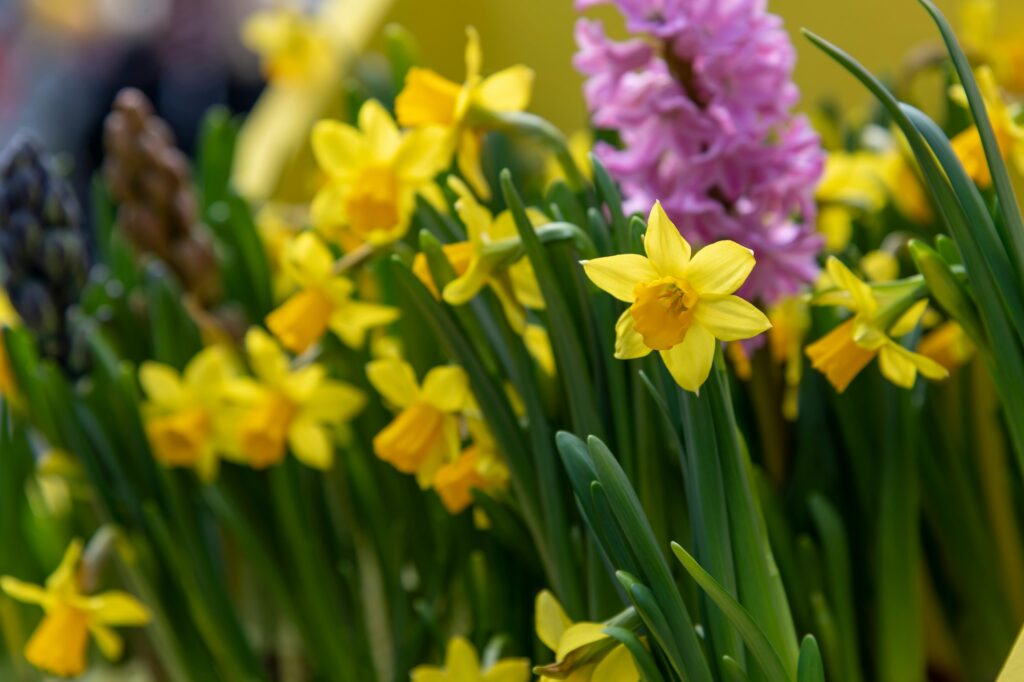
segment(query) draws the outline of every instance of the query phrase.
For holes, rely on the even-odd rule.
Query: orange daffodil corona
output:
[[[450,145],[447,132],[443,128],[427,127],[401,132],[385,108],[376,100],[367,100],[358,113],[358,128],[336,120],[320,120],[313,129],[312,146],[315,158],[328,179],[312,201],[311,216],[314,227],[330,240],[338,242],[347,252],[364,244],[379,246],[397,241],[406,234],[418,194],[440,205],[444,201],[433,178],[449,165]]]
[[[934,380],[947,378],[949,372],[941,365],[928,357],[908,350],[892,339],[908,334],[917,326],[927,307],[927,300],[921,300],[909,307],[896,320],[886,320],[891,307],[884,304],[870,286],[858,278],[834,256],[827,261],[827,271],[837,290],[818,296],[813,302],[819,305],[840,305],[854,312],[854,316],[805,349],[814,368],[822,371],[837,390],[842,393],[862,369],[875,357],[879,358],[881,372],[889,381],[903,388],[912,388],[918,373]]]
[[[646,256],[627,254],[582,261],[586,274],[598,287],[630,305],[616,323],[615,357],[619,359],[639,358],[658,350],[676,382],[686,390],[696,392],[709,375],[716,349],[716,340],[735,341],[755,336],[772,327],[768,318],[753,305],[733,294],[745,281],[755,264],[752,252],[731,240],[712,243],[691,256],[691,248],[658,203],[651,209],[644,241]]]
[[[472,126],[471,115],[474,110],[493,112],[522,112],[529,103],[534,75],[532,70],[522,65],[512,66],[487,77],[481,76],[482,56],[479,35],[471,26],[467,31],[467,44],[465,52],[466,78],[462,84],[452,82],[432,70],[415,67],[408,71],[404,87],[395,100],[396,117],[401,125],[412,128],[435,127],[445,131],[451,145],[457,149],[457,164],[461,173],[484,200],[490,198],[490,190],[480,165],[481,147],[480,132]]]
[[[83,594],[80,579],[79,565],[83,548],[81,540],[75,540],[69,545],[60,564],[43,586],[26,583],[9,576],[0,577],[0,589],[18,601],[42,606],[45,612],[43,619],[27,643],[24,652],[25,657],[32,665],[49,674],[67,677],[77,677],[85,671],[88,640],[91,633],[103,655],[112,660],[119,659],[123,649],[123,639],[111,628],[116,627],[146,625],[150,620],[150,614],[144,605],[131,595],[120,591],[110,591],[92,596]]]
[[[240,378],[228,389],[231,395],[250,407],[238,426],[240,452],[245,461],[257,469],[281,462],[288,447],[299,461],[315,469],[328,469],[334,463],[330,429],[351,420],[364,406],[365,398],[362,392],[350,385],[329,379],[323,366],[315,363],[292,369],[291,360],[272,337],[261,329],[252,327],[245,337],[246,353],[256,379]]]
[[[285,276],[299,288],[266,318],[267,326],[286,348],[297,353],[305,352],[318,341],[328,328],[348,346],[360,349],[370,329],[391,323],[399,317],[399,309],[379,304],[354,300],[355,283],[343,276],[334,273],[335,262],[328,247],[312,232],[303,232],[290,241],[284,249],[281,266]]]

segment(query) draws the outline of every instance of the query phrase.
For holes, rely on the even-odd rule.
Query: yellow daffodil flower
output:
[[[943,323],[923,336],[917,350],[922,355],[930,358],[951,372],[971,361],[977,349],[958,322],[950,320]]]
[[[414,67],[407,73],[404,87],[396,99],[395,108],[399,123],[406,127],[438,126],[446,130],[452,142],[457,145],[457,163],[461,173],[479,195],[485,199],[490,198],[490,190],[480,165],[481,147],[481,134],[467,121],[474,109],[496,112],[515,112],[524,110],[529,104],[534,74],[532,70],[522,65],[510,67],[487,77],[481,77],[482,52],[478,32],[471,27],[467,29],[466,64],[466,79],[461,85],[448,80],[432,70]]]
[[[394,420],[373,439],[373,447],[376,455],[404,473],[415,474],[422,488],[430,486],[439,467],[445,462],[455,460],[460,448],[459,416],[469,397],[468,377],[462,369],[456,366],[436,367],[428,372],[421,387],[417,382],[415,372],[408,363],[393,358],[371,361],[367,366],[367,375],[372,385],[398,413]]]
[[[313,18],[292,7],[283,6],[252,13],[242,25],[242,42],[261,57],[264,74],[267,80],[279,83],[299,83],[319,78],[332,70],[333,49],[328,35],[322,25]]]
[[[16,385],[15,379],[6,350],[6,346],[3,340],[3,329],[13,327],[19,324],[19,318],[11,303],[5,290],[0,287],[0,396],[13,396]]]
[[[302,463],[317,469],[327,469],[333,464],[333,448],[331,442],[331,428],[349,421],[364,407],[365,398],[362,392],[349,384],[329,379],[323,366],[315,363],[292,369],[290,359],[275,340],[260,328],[251,328],[246,336],[245,343],[249,364],[257,380],[239,379],[232,385],[231,394],[250,407],[239,423],[239,441],[241,456],[253,467],[262,468],[282,461],[287,446]]]
[[[1016,122],[1014,109],[1006,103],[990,67],[982,67],[977,70],[976,75],[997,143],[1004,157],[1009,157],[1018,169],[1024,169],[1024,127]],[[974,125],[956,136],[952,141],[953,149],[968,174],[980,188],[988,188],[992,183],[991,173],[978,130]],[[966,94],[960,85],[951,88],[951,98],[966,108],[967,104]]]
[[[771,325],[766,316],[752,304],[732,294],[744,283],[755,264],[753,252],[732,241],[722,241],[707,246],[691,257],[691,248],[662,209],[657,202],[650,213],[644,241],[646,257],[632,254],[612,256],[582,262],[587,276],[600,288],[630,305],[616,323],[615,357],[619,359],[639,358],[658,350],[676,382],[686,390],[696,392],[709,375],[715,353],[716,339],[728,342],[753,337],[769,329]]]
[[[915,328],[927,308],[927,300],[918,301],[893,322],[886,321],[892,306],[883,304],[871,287],[859,279],[835,257],[829,257],[827,270],[832,282],[838,289],[837,294],[820,297],[814,301],[819,304],[842,305],[855,313],[854,317],[841,324],[823,338],[807,347],[806,352],[814,368],[823,372],[838,392],[842,393],[856,376],[874,357],[878,356],[882,373],[892,384],[911,389],[919,372],[929,379],[945,379],[948,375],[946,369],[928,357],[909,351],[891,338],[905,335]]]
[[[626,647],[604,633],[605,623],[573,623],[555,597],[546,590],[537,595],[535,607],[535,626],[538,637],[544,645],[555,653],[556,663],[536,669],[542,682],[553,682],[557,679],[564,679],[573,682],[639,682],[640,676],[632,656]]]
[[[313,232],[302,232],[285,247],[282,262],[282,269],[288,279],[297,285],[300,289],[267,316],[266,323],[271,332],[292,352],[301,353],[313,346],[328,328],[350,347],[358,348],[363,345],[368,330],[391,323],[399,317],[399,310],[392,307],[352,299],[355,287],[352,281],[334,272],[335,262],[330,251]]]
[[[230,352],[224,346],[210,346],[191,359],[183,374],[169,366],[154,362],[144,362],[139,369],[139,380],[147,398],[142,407],[146,433],[155,458],[166,466],[195,468],[202,480],[209,481],[216,475],[219,455],[233,451],[231,418],[225,393],[228,383],[238,375],[237,366]]]
[[[482,669],[477,653],[472,644],[462,637],[456,637],[448,642],[444,668],[427,665],[418,666],[411,671],[411,682],[530,682],[530,662],[526,659],[509,659],[499,660],[486,670]]]
[[[547,329],[537,324],[527,324],[522,334],[523,341],[528,351],[545,374],[550,377],[555,376],[557,369],[553,350]]]
[[[524,257],[509,265],[508,249],[494,248],[497,243],[518,244],[518,234],[513,217],[507,210],[495,217],[489,210],[477,202],[469,188],[457,178],[451,177],[448,184],[458,197],[455,208],[467,229],[469,240],[442,247],[457,276],[443,289],[442,298],[451,305],[465,305],[487,285],[498,297],[513,329],[521,333],[526,325],[525,307],[536,310],[544,309],[545,304],[530,261]],[[413,265],[414,272],[433,291],[437,292],[424,255],[418,254]],[[550,221],[536,210],[529,210],[528,215],[535,227]]]
[[[83,549],[81,541],[75,540],[69,545],[59,566],[42,587],[26,583],[9,576],[0,577],[0,589],[18,601],[42,606],[45,612],[43,619],[27,643],[24,652],[25,657],[32,665],[49,674],[66,677],[77,677],[85,671],[88,640],[91,633],[103,655],[112,660],[119,658],[123,649],[123,639],[111,628],[115,627],[147,625],[151,617],[145,606],[131,595],[120,591],[108,591],[91,597],[82,593],[79,574],[79,563]]]
[[[441,201],[434,177],[449,165],[450,147],[445,129],[426,127],[401,133],[390,115],[376,100],[368,100],[360,109],[357,128],[335,120],[321,120],[313,129],[312,146],[316,160],[329,180],[312,201],[311,212],[312,224],[327,237],[338,242],[347,251],[365,243],[377,246],[394,242],[404,236],[415,208],[415,198],[418,193],[436,202]]]

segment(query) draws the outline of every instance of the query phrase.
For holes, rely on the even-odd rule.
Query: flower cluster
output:
[[[742,293],[770,303],[813,282],[818,273],[817,256],[823,242],[815,232],[814,189],[824,163],[819,141],[806,119],[790,113],[799,95],[791,79],[795,54],[778,18],[765,12],[763,0],[617,0],[631,32],[639,35],[623,43],[607,39],[601,23],[581,18],[575,31],[579,48],[574,64],[587,78],[585,93],[596,127],[617,131],[622,147],[599,143],[594,151],[625,190],[628,211],[645,210],[658,199],[684,235],[704,243],[728,238],[753,250],[759,263]],[[577,0],[580,10],[602,3],[598,0]]]

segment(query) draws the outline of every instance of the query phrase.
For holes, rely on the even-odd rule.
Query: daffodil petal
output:
[[[558,601],[550,591],[542,590],[537,596],[535,602],[535,628],[537,635],[543,644],[553,651],[557,651],[559,643],[567,629],[573,624]]]
[[[276,384],[286,376],[289,370],[289,359],[280,346],[268,333],[258,327],[253,327],[246,333],[245,342],[246,352],[251,367],[255,375],[268,384]]]
[[[915,382],[917,374],[917,367],[909,356],[909,352],[900,352],[906,350],[897,344],[891,343],[883,346],[879,351],[879,367],[883,376],[897,386],[908,389],[912,388]]]
[[[522,111],[529,105],[534,79],[534,73],[532,69],[522,65],[517,65],[499,71],[484,79],[481,83],[476,93],[477,103],[488,110],[502,112],[509,112]]]
[[[334,454],[330,436],[326,428],[315,420],[307,417],[302,417],[294,420],[290,426],[287,434],[289,446],[297,460],[312,468],[320,470],[327,470],[332,466]]]
[[[445,682],[449,679],[445,672],[435,666],[418,666],[411,671],[411,682]]]
[[[346,223],[346,202],[348,190],[347,186],[337,183],[328,183],[317,192],[312,201],[310,208],[310,221],[317,230],[329,238],[336,238],[338,230]]]
[[[677,384],[686,390],[696,393],[709,375],[715,352],[715,337],[702,326],[694,324],[687,332],[683,342],[669,350],[660,352],[661,356]]]
[[[474,257],[465,273],[448,283],[443,290],[443,299],[451,305],[464,305],[477,295],[486,284],[491,274],[491,268],[487,266],[482,258]]]
[[[330,177],[337,179],[348,179],[366,159],[366,145],[362,135],[355,128],[342,122],[331,120],[321,120],[314,126],[311,140],[313,152],[318,164]]]
[[[873,315],[877,307],[877,302],[870,286],[858,278],[837,258],[830,256],[827,262],[826,267],[830,277],[836,286],[850,293],[852,300],[852,309],[869,316]]]
[[[463,369],[457,366],[444,366],[434,368],[428,372],[423,382],[422,399],[442,412],[455,413],[463,408],[469,395],[469,386],[468,377]]]
[[[684,279],[687,266],[690,260],[691,248],[689,244],[680,234],[665,212],[660,202],[656,202],[649,215],[646,233],[644,237],[644,244],[646,253],[654,269],[662,276],[672,276]]]
[[[556,653],[556,659],[560,661],[564,659],[572,652],[589,644],[600,641],[609,637],[603,632],[605,625],[601,623],[582,622],[574,624],[567,628],[560,640]]]
[[[751,250],[729,239],[710,244],[694,254],[686,270],[686,279],[698,294],[732,294],[744,283],[755,265],[755,260]]]
[[[420,184],[429,182],[448,165],[452,149],[451,135],[446,129],[438,127],[423,127],[406,133],[399,146],[394,163],[398,175],[407,182],[414,184]]]
[[[482,682],[529,682],[531,675],[531,665],[529,660],[525,659],[505,659],[497,662],[482,675]]]
[[[351,301],[341,307],[330,317],[329,324],[330,328],[347,345],[353,348],[361,348],[365,341],[368,330],[390,324],[400,317],[400,310],[394,307],[360,301]]]
[[[589,682],[638,682],[640,677],[631,653],[625,646],[619,645],[614,648],[597,664]]]
[[[50,591],[58,590],[74,583],[84,546],[81,539],[75,538],[68,546],[57,569],[49,576],[46,582],[46,588]]]
[[[913,331],[918,325],[925,313],[929,304],[928,299],[922,299],[909,308],[888,331],[889,335],[895,337],[901,337]]]
[[[92,634],[98,647],[105,658],[110,661],[115,662],[119,660],[123,652],[123,639],[115,631],[108,627],[94,624],[89,627],[90,634]]]
[[[3,576],[0,580],[0,589],[9,596],[18,601],[29,604],[45,605],[51,601],[47,591],[41,586],[25,582],[9,576]]]
[[[302,416],[321,422],[338,424],[348,422],[362,410],[366,402],[366,398],[363,391],[347,383],[327,380],[316,387],[309,396],[307,403],[302,408]]]
[[[481,157],[482,153],[480,135],[472,130],[466,130],[461,134],[457,148],[456,162],[459,171],[482,199],[487,200],[491,199],[491,191],[482,167]]]
[[[543,310],[547,306],[534,271],[528,259],[524,259],[509,267],[508,272],[516,299],[524,306],[533,310]]]
[[[694,310],[694,321],[704,327],[715,337],[724,341],[736,341],[757,336],[770,328],[771,324],[766,315],[755,306],[742,298],[732,295],[702,297]]]
[[[85,609],[90,612],[94,621],[100,625],[117,626],[140,626],[149,623],[151,619],[150,611],[135,597],[123,591],[109,591],[86,599]]]
[[[331,276],[334,265],[334,258],[327,246],[316,233],[307,231],[299,234],[289,241],[284,251],[283,264],[287,275],[303,286],[324,284]]]
[[[584,261],[582,261],[583,268],[588,277],[596,286],[622,301],[632,303],[635,299],[635,289],[638,284],[659,279],[659,274],[649,259],[635,254],[623,254]]]
[[[445,663],[445,667],[448,678],[454,680],[475,680],[479,678],[480,670],[479,660],[476,652],[472,645],[463,637],[454,637],[448,644]]]
[[[392,160],[399,147],[401,135],[392,117],[382,105],[376,100],[370,99],[363,104],[358,115],[359,127],[365,137],[367,152],[374,160],[380,162]]]
[[[161,405],[176,406],[182,403],[185,394],[179,373],[172,367],[151,361],[146,361],[140,366],[138,374],[139,382],[150,401]]]
[[[479,34],[475,27],[469,26],[466,28],[467,42],[465,50],[466,76],[466,81],[472,83],[478,78],[482,68],[482,52]]]
[[[615,326],[616,334],[614,355],[617,359],[624,360],[644,357],[653,351],[644,343],[643,338],[635,329],[635,321],[631,312],[628,308],[622,313]]]
[[[395,358],[388,358],[373,361],[367,364],[366,370],[367,376],[372,386],[393,406],[403,408],[413,403],[419,394],[419,388],[414,370],[411,365],[402,360]]]

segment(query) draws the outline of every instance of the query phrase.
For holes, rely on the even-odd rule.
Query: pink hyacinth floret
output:
[[[608,39],[600,22],[580,18],[576,28],[578,50],[573,64],[587,77],[584,93],[596,127],[617,131],[621,145],[597,144],[596,155],[623,187],[628,211],[645,212],[659,199],[684,236],[701,244],[730,238],[754,250],[757,265],[741,294],[771,304],[783,296],[799,292],[816,279],[822,241],[816,230],[814,193],[825,162],[819,139],[805,117],[792,114],[800,93],[791,79],[796,55],[779,18],[767,13],[764,0],[613,0],[625,15],[628,30],[637,36],[623,42]],[[612,0],[576,0],[580,10]]]

